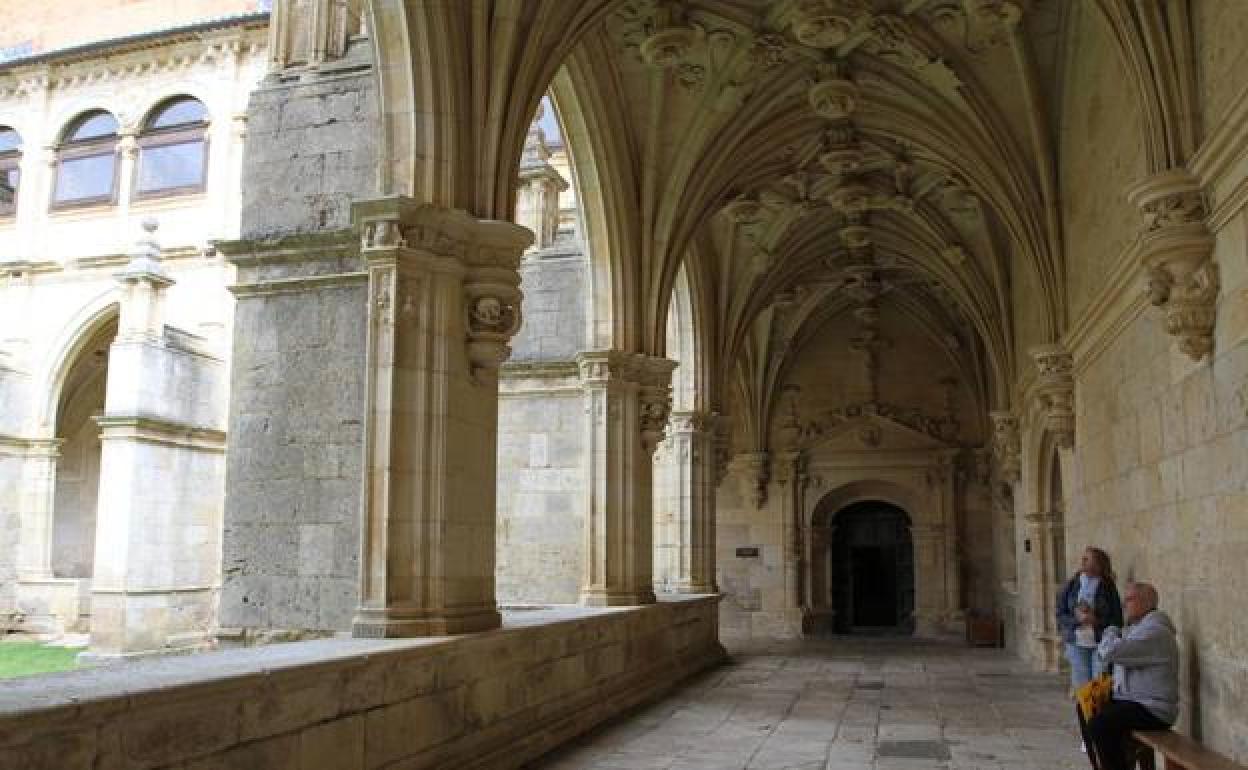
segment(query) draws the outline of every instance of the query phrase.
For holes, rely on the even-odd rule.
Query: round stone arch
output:
[[[445,9],[390,0],[365,0],[365,14],[374,44],[374,68],[377,74],[381,135],[377,138],[380,194],[405,196],[436,205],[468,210],[473,216],[513,220],[514,190],[523,139],[543,94],[550,93],[569,153],[589,268],[586,349],[641,350],[631,307],[639,288],[628,286],[627,248],[635,223],[618,221],[624,210],[619,193],[633,172],[612,160],[618,153],[608,99],[604,102],[590,79],[569,73],[571,40],[559,39],[568,32],[551,23],[541,30],[542,40],[530,40],[512,52],[549,45],[561,60],[552,67],[516,63],[512,71],[492,61],[488,78],[506,82],[498,122],[474,136],[479,146],[467,146],[461,120],[478,120],[465,96],[481,86],[457,57],[467,55],[453,39],[462,21]],[[468,158],[488,164],[468,174],[464,167]],[[604,14],[611,5],[601,3],[584,13]],[[575,11],[576,4],[551,7],[559,13]],[[487,188],[468,190],[464,179]]]
[[[117,289],[109,289],[93,298],[79,309],[65,324],[49,346],[51,352],[42,368],[43,375],[37,380],[41,383],[42,402],[36,406],[33,424],[35,436],[39,438],[51,438],[55,431],[59,402],[68,375],[85,348],[107,326],[118,322],[120,315],[120,301]]]
[[[808,634],[831,631],[834,614],[832,598],[834,574],[832,524],[837,513],[857,503],[878,502],[898,508],[909,517],[911,542],[913,546],[914,600],[914,634],[920,636],[930,636],[949,631],[958,618],[956,582],[957,564],[950,544],[947,517],[952,513],[936,500],[946,497],[924,489],[921,475],[916,479],[904,478],[910,474],[898,473],[892,478],[881,477],[849,480],[831,487],[825,493],[807,496],[804,581],[803,628]],[[813,475],[819,475],[818,461],[812,458],[811,469]]]

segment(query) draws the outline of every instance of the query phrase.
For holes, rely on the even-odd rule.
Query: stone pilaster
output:
[[[507,342],[520,324],[519,258],[533,237],[527,230],[507,222],[479,221],[461,211],[444,209],[396,197],[356,203],[353,212],[368,273],[364,487],[362,501],[360,605],[352,626],[355,636],[379,638],[450,634],[483,630],[499,626],[494,590],[498,367],[509,352]]]
[[[53,517],[56,480],[56,470],[62,439],[22,441],[16,453],[22,460],[21,485],[18,494],[19,547],[17,557],[17,577],[19,581],[46,580],[53,576],[51,561]]]
[[[802,576],[805,565],[804,535],[801,517],[806,480],[806,456],[799,450],[785,450],[776,453],[772,477],[780,487],[781,497],[780,501],[783,529],[785,608],[800,610],[805,604],[802,587]]]
[[[1036,363],[1038,370],[1035,393],[1044,427],[1052,436],[1057,446],[1064,449],[1070,449],[1074,446],[1075,427],[1075,414],[1074,407],[1075,387],[1072,355],[1059,345],[1049,344],[1032,348],[1029,352]]]
[[[149,218],[126,267],[115,276],[121,287],[119,328],[109,352],[104,416],[96,418],[101,430],[100,482],[96,520],[90,649],[84,656],[93,659],[129,657],[168,647],[175,639],[190,645],[204,641],[213,615],[220,565],[220,501],[224,470],[222,363],[191,334],[170,334],[164,322],[165,293],[173,283],[161,266],[156,222]],[[198,408],[184,396],[189,389],[220,409]]]
[[[1177,339],[1180,350],[1197,362],[1211,352],[1220,282],[1216,263],[1212,260],[1215,238],[1205,221],[1208,212],[1203,192],[1197,179],[1186,169],[1178,168],[1159,173],[1145,180],[1129,192],[1128,197],[1142,212],[1145,222],[1140,238],[1140,259],[1147,278],[1147,291],[1150,302],[1164,311],[1164,325],[1166,332]]]
[[[653,581],[652,487],[653,453],[665,427],[670,407],[670,378],[676,364],[671,360],[613,350],[585,352],[577,357],[586,400],[586,445],[590,456],[587,471],[586,569],[580,599],[588,606],[638,605],[654,602]]]
[[[715,522],[714,435],[711,417],[699,411],[675,412],[670,418],[668,438],[676,483],[676,519],[673,531],[676,542],[669,544],[674,550],[672,582],[679,593],[713,593],[717,591],[715,576]]]
[[[1057,575],[1058,556],[1055,552],[1055,530],[1062,526],[1062,516],[1056,511],[1043,511],[1025,515],[1027,538],[1032,545],[1029,557],[1031,569],[1031,615],[1029,624],[1034,642],[1037,646],[1044,669],[1054,671],[1058,668],[1061,657],[1061,638],[1055,627],[1055,595],[1061,577]]]

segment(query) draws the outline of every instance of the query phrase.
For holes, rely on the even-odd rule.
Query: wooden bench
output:
[[[1132,732],[1132,737],[1139,747],[1138,759],[1140,770],[1248,770],[1244,765],[1232,761],[1214,752],[1188,737],[1172,730],[1148,731],[1137,730]]]

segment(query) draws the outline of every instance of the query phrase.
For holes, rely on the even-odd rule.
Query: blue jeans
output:
[[[1096,648],[1090,648],[1080,647],[1072,643],[1065,643],[1066,658],[1071,663],[1071,688],[1076,690],[1084,684],[1102,673],[1101,666],[1096,654]]]

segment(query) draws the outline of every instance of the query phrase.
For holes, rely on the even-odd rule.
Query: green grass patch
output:
[[[59,671],[71,670],[77,668],[77,655],[82,649],[51,646],[37,642],[0,642],[0,679],[12,678]]]

